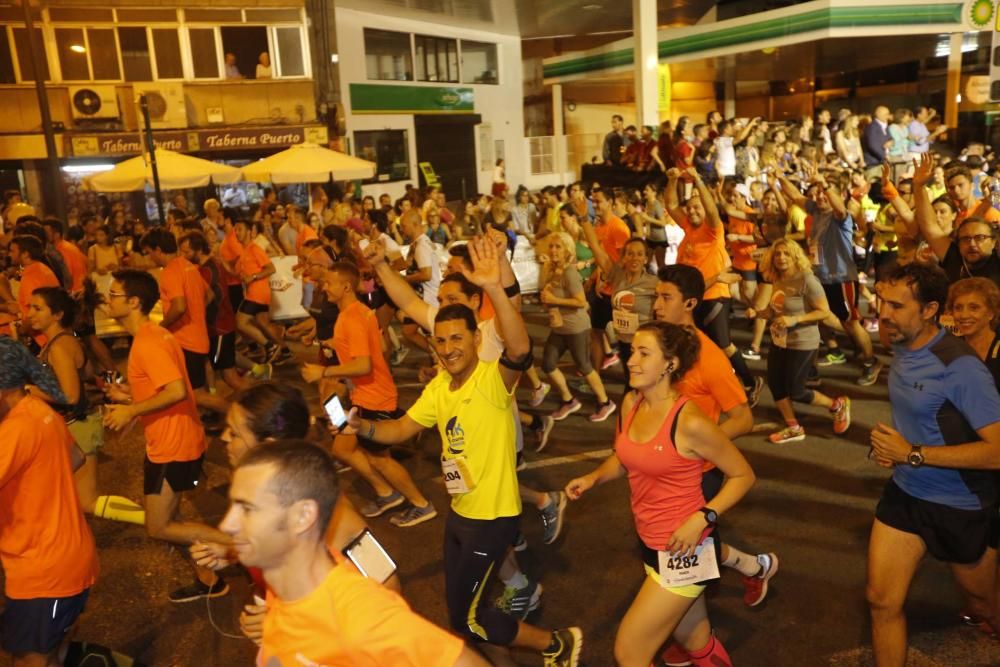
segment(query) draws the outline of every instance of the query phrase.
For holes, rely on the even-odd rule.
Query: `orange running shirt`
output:
[[[595,233],[603,248],[613,262],[617,263],[621,256],[624,246],[631,236],[631,233],[626,223],[616,216],[611,215],[606,222],[595,226]]]
[[[88,262],[87,258],[79,248],[69,241],[61,240],[55,247],[62,257],[71,275],[72,279],[71,291],[76,292],[82,291],[84,286],[84,280],[88,274]]]
[[[79,504],[69,454],[75,443],[62,418],[40,399],[28,395],[14,406],[0,424],[0,505],[3,509],[0,521],[0,558],[5,574],[6,597],[17,599],[68,597],[76,595],[95,584],[99,569],[94,539]]]
[[[708,418],[717,424],[722,413],[727,412],[747,401],[746,393],[729,360],[721,349],[706,335],[700,329],[695,329],[700,345],[700,351],[694,364],[675,386],[681,394],[689,397]]]
[[[391,411],[396,409],[398,394],[388,366],[382,353],[382,338],[375,313],[358,300],[342,310],[337,318],[333,334],[333,345],[340,364],[346,364],[358,357],[367,356],[371,359],[371,372],[366,375],[349,378],[352,387],[351,400],[354,405],[372,410]]]
[[[231,228],[220,245],[219,250],[219,256],[229,265],[235,268],[239,259],[243,249],[236,236],[235,232]],[[237,285],[241,282],[239,276],[228,271],[223,264],[223,284],[227,285]]]
[[[954,228],[957,229],[958,225],[965,219],[970,216],[972,212],[979,206],[980,202],[978,202],[973,207],[966,209],[960,209],[957,214],[955,219]],[[984,216],[987,221],[994,224],[1000,223],[1000,211],[991,207],[986,212]]]
[[[748,243],[741,241],[735,241],[730,244],[732,252],[732,263],[733,267],[741,271],[753,271],[757,269],[757,263],[752,259],[751,254],[757,247],[756,243]],[[731,217],[729,221],[728,229],[729,233],[744,236],[753,236],[757,226],[752,221],[748,220]]]
[[[295,244],[297,253],[300,257],[304,256],[304,245],[307,241],[319,238],[316,232],[309,224],[303,224],[300,228]]]
[[[154,463],[164,463],[174,461],[190,461],[199,458],[206,450],[205,434],[199,417],[194,395],[187,373],[181,346],[169,331],[149,321],[136,332],[129,356],[127,374],[134,404],[152,397],[170,383],[182,378],[188,392],[185,399],[165,409],[139,417],[145,433],[147,457]]]
[[[241,278],[249,278],[263,271],[264,267],[269,264],[270,260],[265,251],[251,241],[243,248],[236,267]],[[258,304],[267,305],[271,304],[271,291],[268,277],[253,281],[245,288],[245,299]]]
[[[321,665],[325,667],[453,667],[464,649],[462,641],[413,612],[400,596],[375,582],[342,565],[333,568],[319,587],[303,598],[295,601],[282,601],[269,591],[267,598],[268,610],[264,621],[262,646],[257,657],[257,667],[299,667],[303,665]]]
[[[183,297],[186,301],[186,312],[169,329],[183,349],[200,354],[208,354],[209,342],[206,318],[206,297],[209,287],[202,278],[198,267],[183,257],[175,257],[162,270],[159,284],[162,303],[165,314],[171,307],[171,301],[175,298]]]
[[[61,287],[59,280],[48,266],[39,261],[36,261],[22,269],[19,289],[17,297],[23,322],[28,320],[30,301],[34,290],[43,287]],[[48,339],[44,334],[39,333],[32,337],[39,346],[43,346]]]
[[[724,271],[729,264],[729,258],[725,246],[724,229],[721,225],[714,227],[706,221],[696,227],[691,225],[686,217],[677,222],[686,233],[678,249],[678,263],[685,264],[697,268],[707,282]],[[731,298],[728,284],[715,282],[708,287],[703,297],[705,300]]]

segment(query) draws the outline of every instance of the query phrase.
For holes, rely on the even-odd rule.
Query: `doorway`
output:
[[[456,115],[414,115],[416,137],[417,162],[429,162],[433,168],[449,201],[472,198],[478,191],[478,176],[474,129],[481,121],[480,114],[460,114]],[[420,187],[426,187],[426,181],[420,172]]]

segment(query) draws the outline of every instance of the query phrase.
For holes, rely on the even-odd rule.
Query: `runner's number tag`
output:
[[[713,537],[708,537],[698,545],[693,556],[681,555],[674,555],[665,551],[658,551],[659,574],[663,587],[670,588],[691,585],[718,578],[719,572]]]
[[[639,316],[637,312],[617,308],[613,310],[613,322],[615,331],[619,334],[628,335],[635,335],[639,326]]]
[[[466,464],[466,460],[464,456],[461,456],[442,460],[442,470],[447,491],[453,495],[468,493],[475,488],[475,484]]]
[[[815,266],[819,266],[820,262],[819,246],[817,240],[810,239],[808,242],[808,252],[811,263]]]

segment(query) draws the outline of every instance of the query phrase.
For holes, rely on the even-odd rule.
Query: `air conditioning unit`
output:
[[[140,96],[145,95],[147,100],[152,128],[157,129],[170,129],[187,128],[188,120],[183,90],[183,83],[149,82],[132,84],[138,109],[137,114],[138,121],[141,127],[143,122],[140,103]]]
[[[68,90],[71,107],[73,121],[94,121],[119,120],[121,115],[115,85],[91,85],[89,86],[70,86]]]

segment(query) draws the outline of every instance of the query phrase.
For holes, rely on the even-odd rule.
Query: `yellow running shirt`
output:
[[[517,516],[522,512],[517,482],[514,423],[511,417],[512,393],[507,390],[501,375],[498,360],[489,363],[480,361],[470,378],[456,391],[450,390],[451,376],[443,370],[429,383],[417,401],[407,412],[409,417],[424,427],[438,426],[442,441],[442,467],[457,464],[461,469],[469,490],[463,493],[452,493],[452,509],[462,517],[480,520]]]

